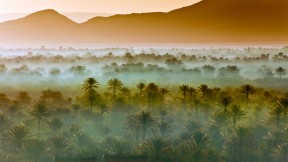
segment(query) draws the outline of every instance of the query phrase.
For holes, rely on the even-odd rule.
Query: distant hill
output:
[[[148,43],[214,43],[237,42],[279,42],[288,41],[288,0],[204,0],[200,2],[190,6],[174,10],[167,13],[147,13],[139,14],[117,15],[106,17],[96,17],[91,19],[86,22],[79,24],[72,21],[66,17],[53,10],[46,10],[37,12],[20,19],[6,22],[0,24],[0,43],[4,44],[15,43],[41,43],[45,44],[56,43],[83,43]]]
[[[98,16],[105,17],[111,16],[114,14],[107,13],[103,13],[85,12],[63,12],[65,13],[60,13],[72,20],[76,22],[81,23],[86,21],[94,17],[100,17]],[[6,14],[0,14],[0,23],[3,22],[7,21],[21,18],[26,16],[30,14],[26,13],[8,13]]]

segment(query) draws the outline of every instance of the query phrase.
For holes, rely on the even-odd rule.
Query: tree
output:
[[[31,102],[32,98],[30,96],[27,91],[20,91],[17,95],[15,99],[17,100],[22,104],[26,106],[31,104]]]
[[[154,118],[150,112],[146,111],[143,111],[139,113],[136,116],[136,121],[139,125],[142,132],[142,140],[145,140],[146,139],[146,135],[149,130],[151,132],[155,126],[156,122],[155,118]]]
[[[16,125],[7,131],[4,135],[4,142],[6,145],[4,146],[8,148],[5,149],[9,149],[13,150],[13,146],[16,150],[16,151],[20,151],[20,149],[22,149],[25,144],[29,141],[31,132],[30,131],[28,127],[27,127],[22,123],[17,125]]]
[[[159,88],[155,83],[151,83],[151,81],[146,87],[145,89],[147,98],[148,106],[148,108],[154,108],[155,103],[157,100]]]
[[[255,87],[249,84],[245,84],[240,87],[240,92],[245,94],[245,98],[246,104],[248,103],[250,94],[254,94],[256,92]]]
[[[232,99],[231,96],[225,96],[221,98],[219,104],[221,104],[223,106],[224,110],[224,114],[226,115],[228,110],[229,109],[227,109],[230,104],[232,103]]]
[[[272,108],[270,112],[268,114],[268,118],[276,121],[276,124],[279,129],[280,125],[281,114],[284,113],[284,110],[282,106],[278,103],[276,103]]]
[[[184,84],[180,86],[179,89],[179,93],[181,93],[183,98],[183,100],[182,100],[184,105],[186,106],[187,100],[187,95],[189,91],[189,86]]]
[[[281,80],[282,76],[283,74],[284,76],[287,72],[285,71],[287,70],[282,67],[277,67],[279,68],[275,69],[276,73],[279,74],[279,77]]]
[[[139,92],[139,97],[141,98],[143,94],[143,91],[145,87],[145,84],[143,83],[139,83],[139,85],[138,83],[136,87],[138,88]]]
[[[226,155],[226,157],[230,160],[228,161],[239,162],[249,162],[251,157],[253,156],[255,149],[255,145],[256,141],[254,136],[250,129],[245,127],[237,127],[231,136],[227,138],[224,144],[224,148]]]
[[[242,110],[241,111],[240,105],[239,105],[233,104],[235,105],[232,105],[229,112],[232,119],[233,125],[235,129],[236,127],[236,123],[242,119],[244,116],[245,118],[246,112]]]
[[[198,87],[201,92],[203,99],[204,101],[206,96],[206,95],[209,89],[207,85],[206,84],[202,84]]]
[[[114,99],[116,98],[117,90],[121,90],[121,89],[123,85],[123,84],[119,79],[115,78],[111,79],[110,79],[107,84],[107,87],[109,91],[112,91],[112,98]]]
[[[161,88],[160,91],[160,101],[162,105],[164,103],[165,95],[169,93],[169,92],[170,91],[165,88]]]
[[[90,105],[90,110],[92,111],[95,99],[96,99],[96,91],[95,89],[99,88],[99,82],[94,78],[90,78],[86,79],[82,85],[82,88],[88,96],[88,100]]]
[[[32,112],[31,113],[32,119],[33,117],[35,121],[36,120],[37,123],[39,128],[40,128],[40,125],[44,123],[49,116],[50,115],[48,109],[47,109],[45,104],[41,103],[36,103],[34,106],[34,108]]]

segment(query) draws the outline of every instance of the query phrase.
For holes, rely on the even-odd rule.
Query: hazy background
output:
[[[80,23],[86,21],[91,18],[97,16],[109,16],[113,14],[126,14],[131,13],[154,12],[166,12],[178,8],[182,7],[187,6],[200,1],[201,0],[80,0],[42,0],[41,1],[37,0],[0,0],[0,22],[20,18],[37,11],[49,8],[54,9],[58,11],[73,20]],[[80,1],[81,5],[78,5]]]

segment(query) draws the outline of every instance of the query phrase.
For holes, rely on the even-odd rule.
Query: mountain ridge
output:
[[[41,38],[42,43],[81,43],[205,43],[244,42],[253,41],[257,42],[274,41],[288,41],[288,21],[285,20],[288,18],[288,1],[280,0],[257,0],[253,1],[247,0],[204,0],[195,4],[168,12],[137,13],[122,15],[115,15],[107,17],[95,17],[83,23],[77,23],[54,10],[46,10],[37,12],[20,19],[15,20],[4,23],[0,23],[0,43],[15,42],[23,42],[26,36],[26,42],[36,42]],[[28,25],[27,30],[23,31],[26,21]]]

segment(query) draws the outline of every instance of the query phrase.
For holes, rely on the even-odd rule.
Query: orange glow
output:
[[[139,13],[140,12],[166,12],[178,8],[182,7],[187,6],[200,1],[201,0],[0,0],[0,14],[7,13],[29,13],[45,9],[54,9],[60,12],[94,12],[122,14],[135,12]]]

